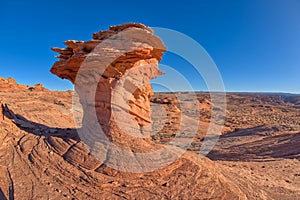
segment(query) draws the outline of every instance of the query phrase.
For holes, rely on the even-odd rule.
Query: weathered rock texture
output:
[[[95,124],[99,123],[105,134],[113,141],[120,144],[123,148],[143,150],[138,145],[144,146],[149,142],[150,134],[149,124],[151,123],[150,112],[150,99],[153,94],[150,79],[155,78],[163,73],[158,68],[158,63],[161,59],[163,53],[166,49],[160,39],[155,36],[150,28],[140,24],[124,24],[126,25],[114,26],[106,31],[102,31],[93,35],[93,40],[87,42],[70,40],[65,42],[66,49],[57,48],[52,49],[59,53],[59,61],[55,63],[51,70],[51,72],[62,78],[66,78],[75,84],[75,88],[79,96],[84,111],[83,126],[94,131],[98,130]],[[94,108],[97,117],[94,116]]]
[[[295,104],[281,102],[282,96],[243,94],[228,94],[228,111],[227,126],[241,129],[223,136],[210,156],[215,161],[205,158],[201,158],[193,152],[188,152],[180,159],[165,168],[148,173],[133,174],[120,172],[106,167],[90,154],[78,137],[74,124],[72,123],[73,117],[71,107],[72,92],[57,92],[46,90],[39,91],[26,89],[0,93],[0,121],[0,199],[15,199],[19,200],[38,199],[135,199],[299,199],[300,192],[299,129],[300,122],[299,110]],[[161,93],[154,96],[152,106],[162,105],[168,107],[173,105],[174,94]],[[173,134],[173,128],[179,122],[170,117],[169,122],[157,139],[158,142],[164,142],[164,138],[169,137],[166,133]],[[198,93],[200,103],[205,103],[208,98],[206,93]],[[205,106],[202,115],[203,119],[210,120]],[[169,116],[175,116],[175,111],[172,106],[167,112]],[[258,123],[267,124],[273,124],[272,127],[261,126],[254,128]],[[199,142],[195,142],[194,150],[199,147]],[[153,123],[162,119],[158,117],[153,119]],[[1,84],[7,84],[7,80],[0,84],[1,88],[6,87]],[[188,101],[190,99],[189,94],[185,94]],[[23,88],[27,86],[18,85]]]

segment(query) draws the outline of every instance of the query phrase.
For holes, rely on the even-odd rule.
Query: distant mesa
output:
[[[33,86],[24,86],[26,85],[19,84],[12,78],[11,77],[7,78],[0,77],[0,92],[12,92],[20,90],[43,91],[48,91],[48,89],[44,88],[42,84],[40,83]]]

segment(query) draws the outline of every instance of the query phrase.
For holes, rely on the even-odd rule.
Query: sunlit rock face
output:
[[[59,77],[70,80],[74,85],[75,89],[78,94],[84,113],[82,126],[91,132],[99,130],[99,125],[107,137],[116,143],[122,144],[126,146],[141,146],[137,143],[143,142],[142,146],[150,142],[150,125],[151,121],[150,112],[150,99],[153,94],[150,80],[162,74],[158,67],[158,63],[166,49],[161,40],[153,34],[152,29],[141,24],[123,24],[125,25],[113,26],[107,31],[102,31],[93,34],[93,39],[85,42],[70,40],[65,42],[66,48],[51,48],[60,54],[59,59],[52,67],[51,72]]]
[[[14,79],[10,77],[11,78],[6,78],[0,77],[0,92],[9,93],[14,93],[16,91],[27,91],[25,90],[34,91],[48,91],[48,89],[44,88],[42,84],[36,84],[33,86],[27,86],[19,84]]]

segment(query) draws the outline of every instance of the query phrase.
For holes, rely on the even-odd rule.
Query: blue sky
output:
[[[31,85],[42,82],[46,88],[61,90],[71,89],[72,85],[68,81],[62,80],[51,74],[49,70],[55,61],[55,53],[49,49],[54,46],[63,47],[63,41],[70,39],[86,40],[90,39],[93,32],[104,30],[109,26],[129,22],[140,22],[149,26],[169,28],[183,33],[194,39],[202,45],[216,63],[221,74],[227,91],[289,92],[300,93],[300,0],[211,0],[159,1],[155,0],[149,1],[87,1],[30,0],[26,1],[20,0],[0,0],[0,32],[1,36],[0,55],[0,77],[14,77],[18,82]],[[205,90],[205,87],[197,77],[193,77],[193,73],[186,70],[189,64],[179,58],[166,54],[162,63],[168,65],[187,75],[196,90]]]

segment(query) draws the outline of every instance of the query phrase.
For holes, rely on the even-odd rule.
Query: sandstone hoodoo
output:
[[[101,124],[101,130],[113,141],[117,143],[122,143],[123,148],[134,143],[135,147],[130,146],[130,149],[137,148],[142,141],[144,146],[146,141],[149,142],[150,137],[149,128],[147,128],[151,122],[150,113],[150,99],[153,94],[150,79],[155,78],[163,73],[158,68],[158,63],[166,49],[161,40],[155,36],[150,28],[140,24],[136,24],[132,23],[118,26],[113,26],[108,30],[93,34],[93,39],[86,42],[70,40],[65,42],[66,48],[53,48],[53,50],[59,53],[59,61],[55,63],[50,71],[59,77],[68,79],[75,85],[75,89],[79,96],[84,111],[83,126],[90,128],[85,130],[97,130],[96,125]],[[126,133],[121,133],[125,130],[130,132],[131,136]],[[96,115],[90,114],[95,111]],[[136,136],[140,136],[138,140]]]
[[[166,48],[160,39],[156,36],[150,28],[140,24],[127,24],[113,27],[106,31],[102,31],[93,35],[93,39],[85,42],[70,40],[65,42],[66,48],[52,48],[59,53],[59,60],[53,65],[51,72],[59,77],[67,79],[73,83],[83,109],[82,128],[77,129],[81,140],[74,147],[70,147],[71,152],[64,156],[71,164],[85,162],[83,166],[92,165],[87,169],[95,171],[95,176],[102,180],[100,176],[107,175],[116,183],[115,190],[130,193],[129,198],[150,198],[155,196],[184,198],[195,197],[207,190],[208,196],[202,198],[233,198],[238,196],[244,198],[250,194],[242,191],[242,188],[227,179],[214,165],[210,160],[191,152],[186,152],[181,148],[171,145],[156,144],[150,137],[152,121],[150,115],[150,99],[153,94],[149,80],[163,74],[158,68],[158,64]],[[157,195],[148,195],[148,189],[144,189],[144,185],[151,187],[153,180],[163,180],[153,184],[160,184]],[[93,156],[85,151],[78,153],[79,146],[82,142],[86,143]],[[110,198],[113,190],[110,186],[105,196]],[[213,185],[210,190],[205,185]],[[99,189],[107,185],[100,184]],[[183,141],[187,138],[178,138]],[[97,157],[98,153],[104,156]],[[98,193],[104,194],[101,189]],[[84,157],[83,161],[78,157]],[[136,189],[131,190],[131,186]],[[189,189],[185,188],[188,184]]]

